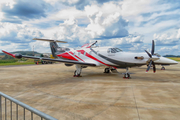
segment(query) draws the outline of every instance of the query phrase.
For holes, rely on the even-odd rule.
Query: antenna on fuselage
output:
[[[96,41],[89,47],[91,47],[97,43],[97,41]]]

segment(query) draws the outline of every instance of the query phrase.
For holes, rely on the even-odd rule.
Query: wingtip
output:
[[[15,58],[15,54],[12,54],[3,50],[1,51],[4,52],[6,54],[11,56]]]

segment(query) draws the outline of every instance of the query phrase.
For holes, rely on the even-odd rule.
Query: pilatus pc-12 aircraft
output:
[[[49,41],[52,54],[55,59],[38,57],[32,56],[27,56],[19,54],[12,54],[5,51],[2,51],[5,53],[16,58],[23,58],[40,59],[48,61],[65,63],[66,66],[71,66],[75,64],[76,65],[76,69],[74,73],[74,77],[79,77],[81,74],[82,68],[85,68],[89,66],[97,67],[100,66],[105,66],[105,68],[104,73],[108,73],[112,72],[114,73],[118,73],[117,70],[119,68],[126,68],[126,73],[124,73],[124,77],[122,78],[130,78],[130,73],[128,72],[128,68],[130,67],[134,67],[138,66],[147,65],[147,69],[146,72],[148,72],[151,66],[152,68],[153,66],[153,71],[156,72],[156,68],[155,65],[163,65],[161,66],[176,64],[179,62],[166,58],[154,53],[155,48],[154,41],[153,39],[152,42],[152,48],[151,53],[145,50],[145,52],[139,53],[127,52],[123,52],[121,49],[113,47],[99,47],[95,46],[96,42],[83,45],[80,49],[74,49],[62,47],[57,46],[57,42],[63,43],[67,43],[64,41],[52,40],[46,39],[42,39],[34,38],[33,40]],[[165,69],[164,67],[161,69]]]

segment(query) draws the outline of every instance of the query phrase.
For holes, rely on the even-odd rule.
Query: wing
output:
[[[88,66],[96,66],[96,64],[90,63],[81,62],[77,61],[70,60],[58,59],[54,59],[41,57],[29,56],[18,54],[12,54],[3,50],[1,51],[8,55],[12,56],[12,57],[20,59],[20,58],[24,58],[37,59],[48,61],[56,62],[60,62],[67,63],[76,64]]]

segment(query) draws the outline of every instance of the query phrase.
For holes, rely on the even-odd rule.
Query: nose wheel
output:
[[[165,68],[166,67],[162,66],[161,70],[165,70]]]
[[[128,66],[126,69],[126,73],[124,73],[124,77],[122,78],[126,79],[130,79],[130,75],[128,70]]]
[[[129,73],[125,73],[123,78],[128,79],[130,78],[130,74]]]

